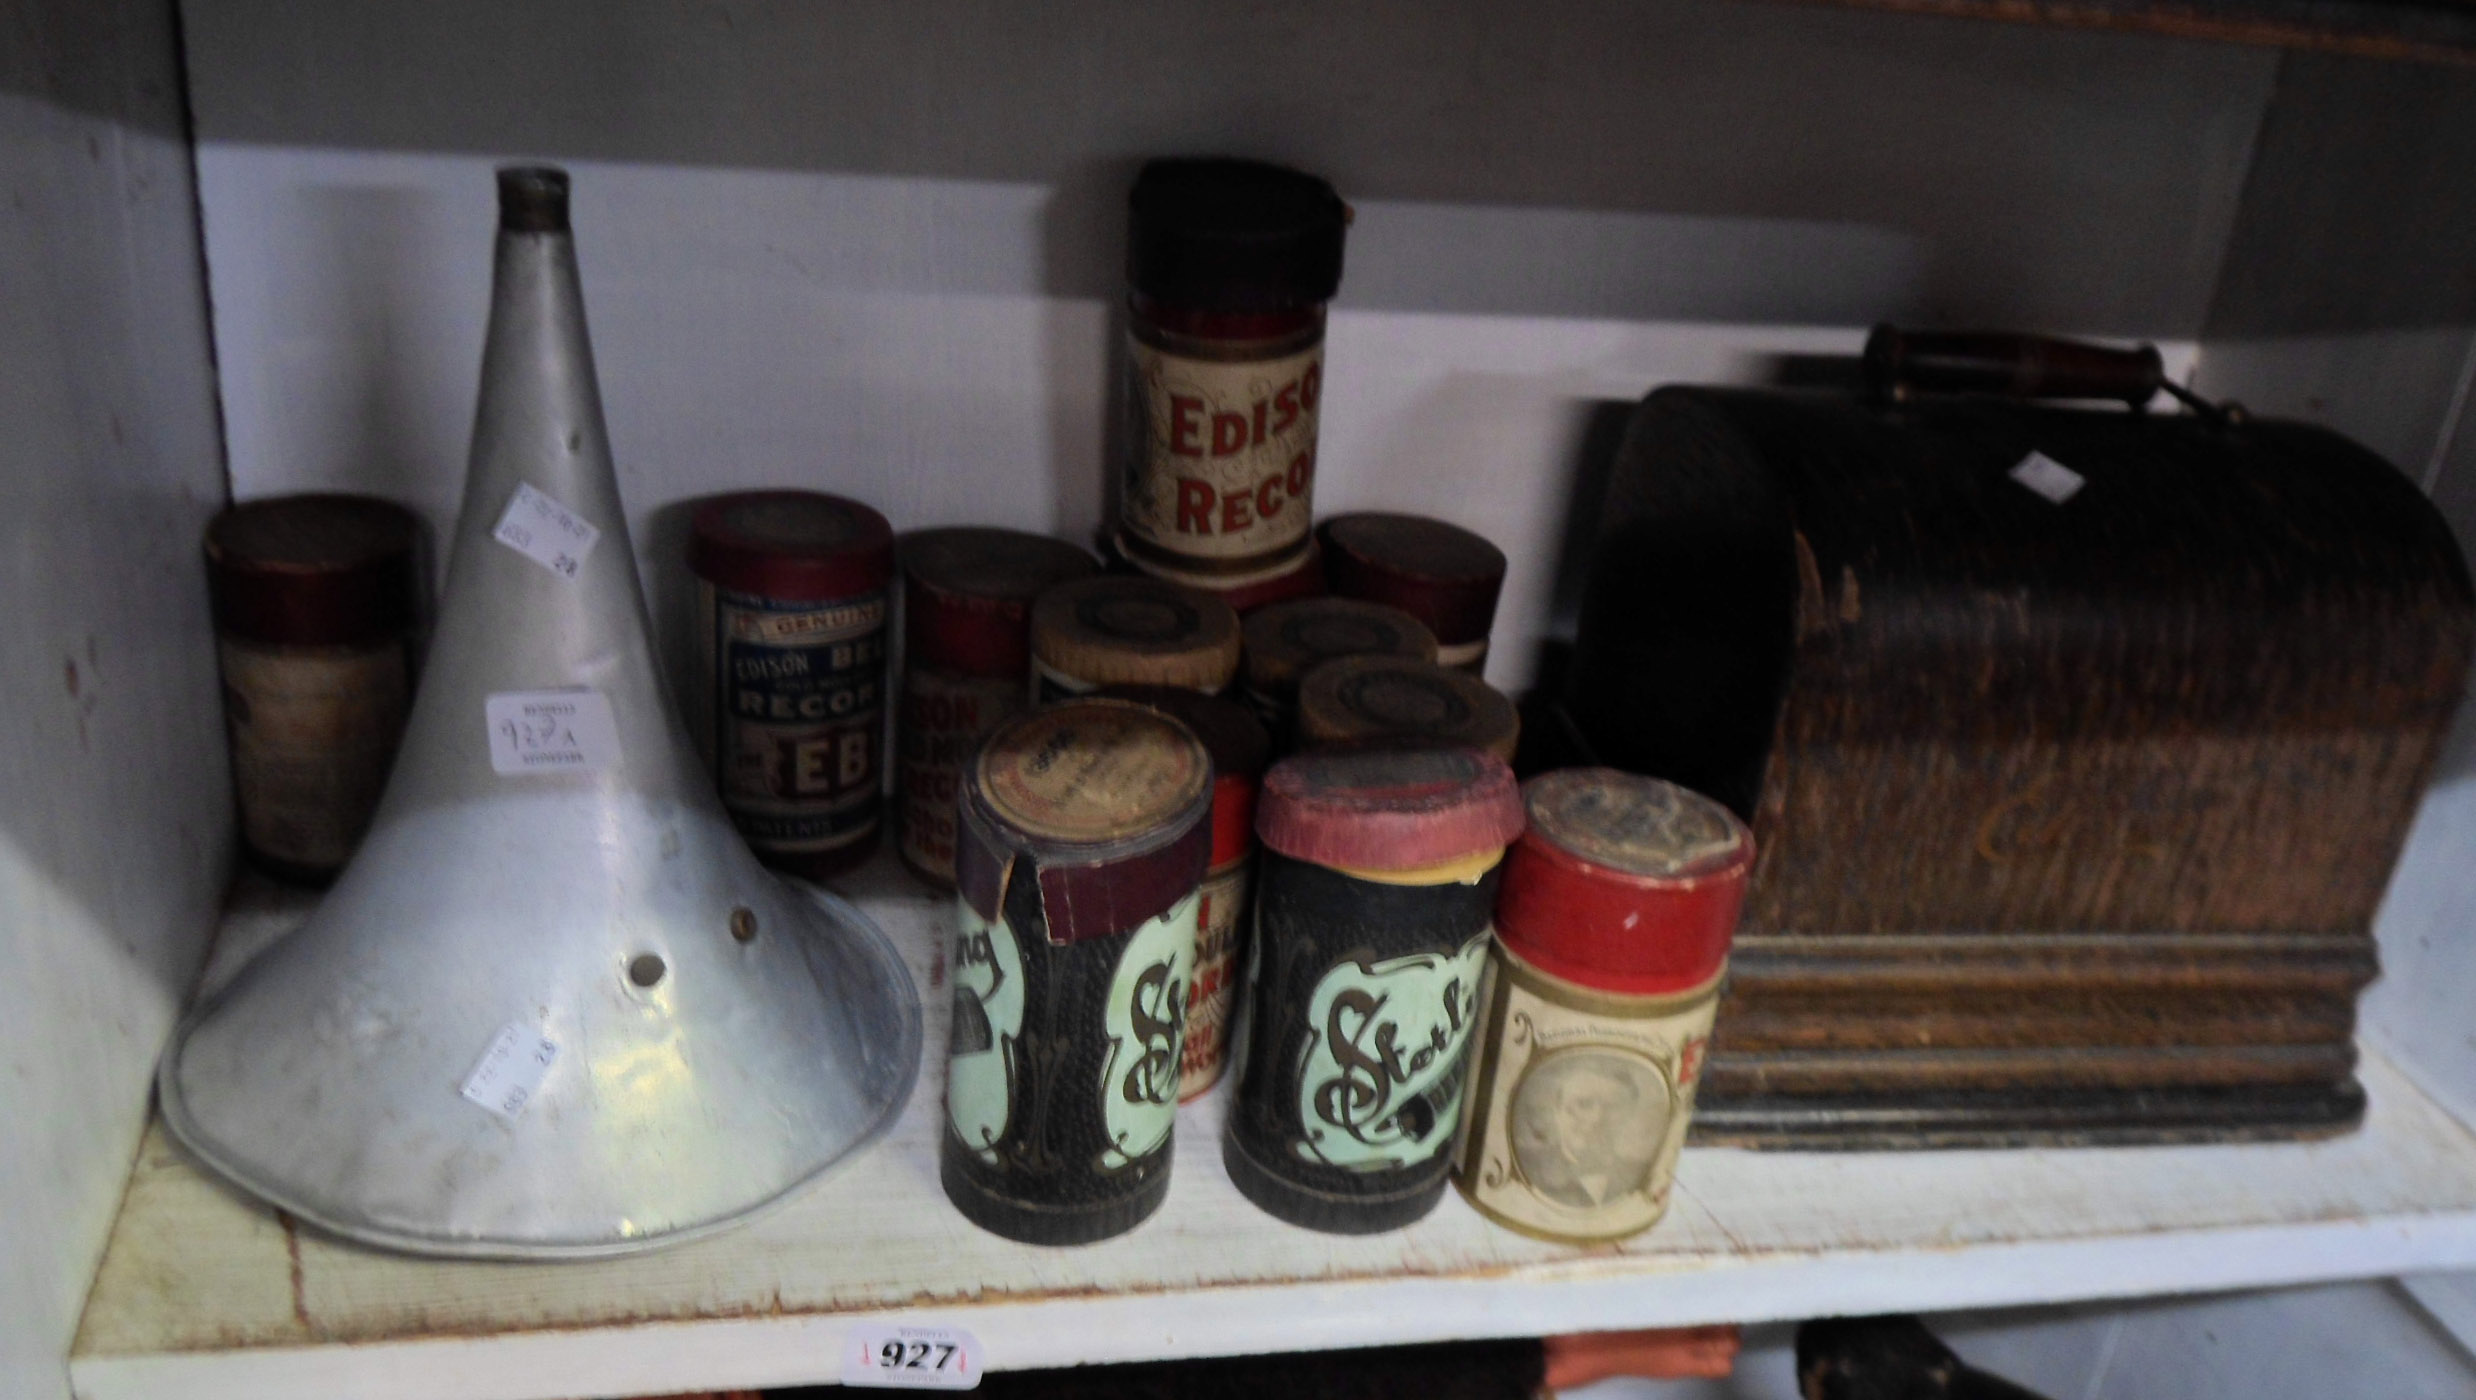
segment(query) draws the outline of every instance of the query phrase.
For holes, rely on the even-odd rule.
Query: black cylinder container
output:
[[[963,1215],[994,1233],[1026,1243],[1079,1244],[1122,1233],[1157,1210],[1168,1189],[1185,1009],[1195,956],[1199,887],[1211,849],[1212,764],[1202,744],[1176,720],[1125,700],[1074,700],[1014,720],[991,735],[971,768],[962,800],[952,1034],[940,1178]]]
[[[1269,773],[1257,807],[1260,860],[1246,1055],[1223,1147],[1232,1182],[1259,1207],[1290,1223],[1336,1233],[1372,1233],[1410,1223],[1431,1210],[1443,1191],[1459,1114],[1502,851],[1522,830],[1522,806],[1510,771],[1501,760],[1476,750],[1394,748],[1314,752],[1286,759]]]

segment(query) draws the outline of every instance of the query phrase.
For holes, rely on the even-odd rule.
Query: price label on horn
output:
[[[881,1324],[856,1327],[850,1334],[843,1361],[841,1383],[846,1386],[885,1388],[968,1390],[978,1387],[982,1373],[981,1344],[966,1330],[948,1327]]]

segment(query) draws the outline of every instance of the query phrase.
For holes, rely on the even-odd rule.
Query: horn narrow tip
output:
[[[508,233],[566,233],[570,231],[568,208],[569,177],[562,169],[545,166],[510,166],[497,171],[500,211],[500,231]]]

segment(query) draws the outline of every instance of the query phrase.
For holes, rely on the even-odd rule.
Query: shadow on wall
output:
[[[1572,423],[1565,439],[1571,446],[1562,475],[1567,484],[1547,600],[1548,633],[1539,644],[1533,685],[1550,694],[1562,688],[1608,487],[1624,437],[1640,400],[1576,400],[1566,407]],[[1756,356],[1744,365],[1744,381],[1775,388],[1855,395],[1864,390],[1863,361],[1858,355],[1806,354]]]
[[[1902,245],[1925,253],[1920,311],[1929,316],[2098,333],[2188,335],[2199,325],[2278,58],[2274,51],[1875,13],[1686,0],[1587,0],[1538,14],[1490,0],[1389,0],[1338,8],[1297,0],[1168,7],[1129,0],[1034,8],[988,0],[872,0],[831,6],[752,0],[683,7],[666,0],[563,0],[513,7],[469,0],[302,7],[265,0],[217,0],[185,16],[193,103],[201,144],[374,153],[536,154],[655,167],[804,172],[1057,190],[1060,205],[1038,291],[1080,297],[1115,287],[1111,260],[1123,174],[1144,154],[1228,152],[1296,163],[1325,174],[1362,207],[1364,248],[1400,250],[1390,274],[1365,259],[1347,296],[1384,308],[1615,315],[1699,316],[1830,320],[1762,284],[1785,268],[1791,286]],[[1742,236],[1734,257],[1675,260],[1666,227],[1641,215],[1721,221]],[[1808,266],[1796,253],[1808,227],[1870,232]]]
[[[417,351],[436,315],[435,290],[426,277],[422,248],[437,237],[438,204],[416,189],[379,185],[318,187],[299,191],[301,228],[312,233],[302,261],[284,269],[272,305],[279,358],[265,367],[267,387],[292,407],[261,420],[327,443],[343,445],[363,492],[428,507],[429,474],[423,470],[424,448],[469,436],[470,422],[452,428],[428,414],[416,379]],[[306,421],[321,412],[334,416],[332,422]]]

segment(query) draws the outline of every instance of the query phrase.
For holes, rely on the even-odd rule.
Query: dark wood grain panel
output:
[[[1766,1096],[1820,1096],[1872,1093],[1938,1094],[1959,1091],[2007,1091],[2031,1083],[2046,1091],[2187,1089],[2253,1086],[2331,1086],[2347,1081],[2355,1066],[2353,1046],[2344,1041],[2290,1046],[2029,1047],[1918,1052],[1906,1050],[1712,1054],[1701,1092],[1722,1101]]]
[[[1702,1104],[1717,1133],[1805,1143],[1840,1132],[1874,1143],[2115,1140],[2322,1132],[2348,1121],[2354,997],[2375,971],[2370,927],[2476,647],[2476,605],[2456,542],[2430,502],[2392,466],[2337,435],[2306,425],[2048,407],[1971,397],[1883,407],[1828,394],[1668,388],[1645,400],[1617,457],[1588,574],[1575,651],[1549,725],[1580,758],[1654,774],[1715,794],[1749,818],[1760,846]],[[2032,452],[2078,473],[2079,491],[2059,503],[2011,477]]]
[[[2330,1137],[2360,1124],[2366,1100],[2353,1079],[2336,1085],[2120,1090],[2010,1089],[1990,1092],[1716,1096],[1698,1101],[1688,1140],[1691,1144],[1783,1150],[1891,1150],[2140,1145],[2294,1140]]]

